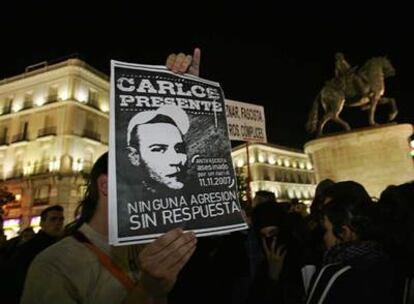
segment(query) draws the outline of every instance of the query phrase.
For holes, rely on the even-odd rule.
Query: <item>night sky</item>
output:
[[[0,79],[22,73],[26,66],[46,60],[52,60],[76,53],[84,60],[105,73],[109,73],[109,59],[148,64],[163,64],[168,53],[181,51],[191,53],[194,46],[202,49],[201,77],[220,82],[227,98],[258,104],[265,106],[269,142],[290,147],[303,148],[303,144],[312,137],[306,134],[304,127],[312,102],[325,81],[334,76],[334,53],[341,50],[352,65],[361,65],[370,58],[376,56],[387,56],[396,69],[397,77],[386,79],[386,95],[396,98],[400,112],[396,122],[414,122],[414,63],[414,24],[408,10],[388,6],[375,11],[365,9],[360,11],[347,2],[348,10],[340,13],[341,8],[335,7],[329,11],[296,3],[289,6],[259,5],[256,0],[248,3],[227,1],[223,4],[212,4],[208,1],[184,3],[169,1],[146,4],[141,1],[117,1],[115,6],[102,1],[99,7],[86,7],[84,2],[71,1],[45,4],[3,5],[0,21],[1,34]],[[356,108],[343,111],[343,117],[356,127],[367,126],[367,113]],[[378,109],[379,122],[389,112],[385,104]],[[329,126],[332,131],[337,131],[336,126]]]

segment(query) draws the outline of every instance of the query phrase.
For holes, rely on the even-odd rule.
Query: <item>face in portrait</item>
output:
[[[143,182],[150,188],[158,187],[175,190],[179,190],[183,188],[187,161],[186,147],[183,136],[188,130],[189,123],[187,114],[180,108],[173,106],[164,106],[154,111],[147,111],[136,114],[130,121],[128,128],[128,156],[131,164],[140,168],[141,176],[143,176]]]

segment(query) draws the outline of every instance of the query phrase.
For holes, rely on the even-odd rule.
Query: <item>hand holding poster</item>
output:
[[[189,75],[176,75],[164,67],[140,65],[111,61],[111,101],[110,124],[109,179],[109,206],[110,244],[142,243],[151,241],[163,233],[176,227],[194,231],[197,236],[217,234],[248,228],[242,217],[238,198],[236,181],[232,164],[225,112],[223,93],[218,83],[213,82]]]

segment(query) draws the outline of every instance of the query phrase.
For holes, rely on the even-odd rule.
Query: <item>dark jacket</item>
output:
[[[359,242],[353,243],[338,245],[329,250],[325,256],[324,265],[317,274],[314,275],[312,283],[308,293],[306,304],[360,304],[372,303],[379,304],[393,304],[393,288],[394,270],[392,264],[389,259],[376,243],[370,242]]]
[[[0,278],[0,286],[4,289],[2,293],[2,299],[5,299],[5,303],[19,303],[28,269],[31,263],[38,253],[39,253],[56,242],[56,238],[50,236],[41,230],[40,230],[31,240],[22,245],[10,259],[8,263],[4,264],[0,270],[1,275]]]

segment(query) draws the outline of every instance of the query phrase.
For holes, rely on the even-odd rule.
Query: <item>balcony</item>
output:
[[[28,137],[27,132],[22,132],[24,133],[19,133],[13,136],[11,142],[11,143],[15,143],[28,141]]]
[[[100,110],[99,101],[95,99],[89,99],[87,103],[87,105],[94,108],[98,110]]]
[[[26,101],[24,102],[21,110],[24,110],[29,109],[33,107],[33,101],[29,100],[31,101]]]
[[[36,175],[49,173],[49,160],[47,160],[40,163],[36,163],[34,167],[33,174]]]
[[[58,95],[54,94],[56,95],[51,95],[47,96],[45,104],[48,104],[53,103],[58,101],[59,99]]]
[[[49,203],[49,197],[44,197],[46,198],[34,198],[33,202],[33,206],[39,206],[48,205]]]
[[[38,130],[38,138],[42,137],[51,136],[55,136],[57,134],[56,130],[56,126],[52,126],[54,127],[49,127],[43,128]]]
[[[1,114],[2,115],[10,114],[11,112],[11,105],[7,105],[9,106],[4,106],[2,111]]]
[[[101,140],[101,136],[100,134],[96,132],[91,130],[85,129],[82,136],[86,138],[87,138],[100,142]]]
[[[5,137],[1,137],[0,140],[0,146],[8,145],[8,138],[6,135]]]

